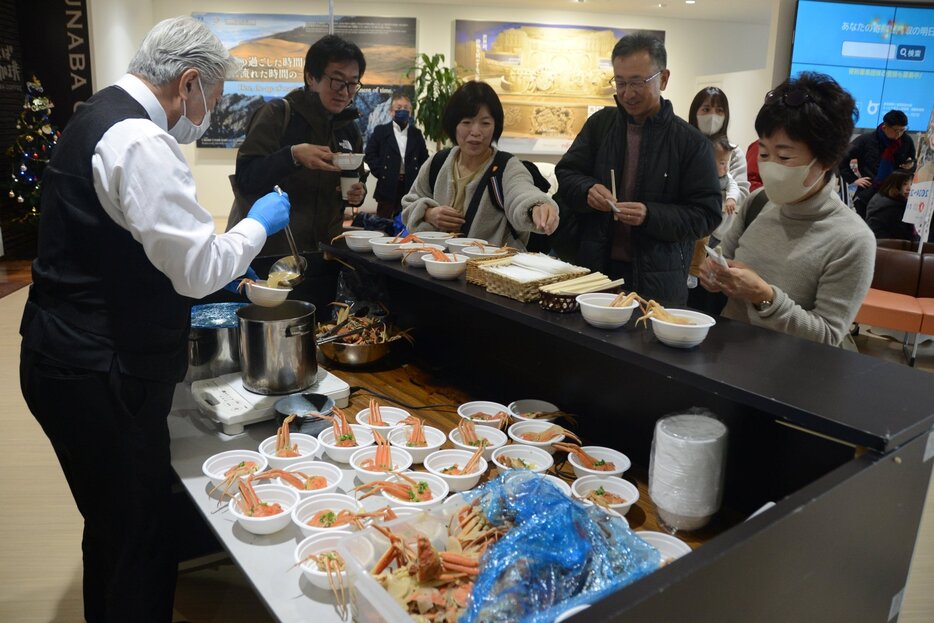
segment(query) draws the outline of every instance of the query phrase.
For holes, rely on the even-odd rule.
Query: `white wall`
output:
[[[655,29],[665,31],[671,77],[665,96],[672,100],[677,114],[686,118],[690,103],[699,86],[698,77],[718,76],[731,103],[730,134],[745,145],[752,140],[750,122],[761,103],[772,67],[769,62],[775,27],[768,24],[746,24],[562,11],[546,11],[491,7],[359,2],[336,2],[336,13],[346,15],[403,16],[417,17],[417,50],[431,54],[440,52],[452,58],[454,19],[471,19]],[[122,9],[120,0],[91,0],[92,24],[95,29],[117,25],[122,15],[129,25],[123,38],[92,36],[92,57],[99,79],[95,83],[96,89],[105,86],[121,75],[146,29],[140,31],[139,24],[146,16],[154,23],[167,17],[194,12],[213,12],[327,14],[327,1],[271,0],[260,5],[246,0],[200,0],[193,2],[178,0],[138,0],[131,9]],[[185,147],[197,183],[200,201],[218,217],[226,218],[233,198],[226,178],[233,170],[236,150]],[[96,16],[99,7],[109,13],[105,18]]]

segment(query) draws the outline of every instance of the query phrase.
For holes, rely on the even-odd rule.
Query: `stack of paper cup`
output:
[[[649,479],[649,494],[656,505],[660,521],[669,528],[677,530],[694,530],[704,526],[719,509],[721,502],[728,428],[717,419],[706,415],[683,414],[660,419],[656,424],[650,460]]]

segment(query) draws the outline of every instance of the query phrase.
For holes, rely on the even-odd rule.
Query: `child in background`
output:
[[[740,188],[729,172],[729,162],[735,146],[731,144],[725,135],[711,140],[716,162],[723,202],[722,209],[723,218],[720,225],[716,228],[711,236],[709,246],[715,247],[723,237],[730,226],[737,209],[737,201],[740,196]]]

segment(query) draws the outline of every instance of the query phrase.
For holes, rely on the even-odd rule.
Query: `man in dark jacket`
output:
[[[378,180],[373,198],[377,201],[377,215],[391,220],[401,209],[401,199],[409,190],[421,166],[428,158],[427,147],[422,133],[411,123],[412,103],[404,93],[397,93],[392,96],[390,111],[391,121],[376,127],[367,143],[365,161]]]
[[[587,122],[555,169],[560,188],[556,197],[562,209],[563,240],[556,244],[566,259],[627,280],[627,288],[667,305],[683,305],[687,298],[687,276],[695,241],[709,234],[721,222],[721,196],[713,154],[708,140],[689,124],[674,115],[670,102],[659,97],[669,78],[666,50],[661,42],[647,33],[637,33],[621,38],[612,53],[617,106],[598,111]]]
[[[892,172],[897,170],[913,172],[915,168],[915,146],[910,136],[906,133],[908,122],[907,115],[901,110],[890,110],[883,117],[883,123],[879,125],[875,131],[860,135],[853,140],[847,153],[840,165],[839,172],[847,184],[856,184],[857,188],[853,196],[852,204],[860,216],[866,219],[868,203],[877,192],[881,184]],[[859,175],[854,172],[850,165],[855,159]]]
[[[304,87],[291,92],[282,100],[272,100],[256,112],[236,159],[236,180],[240,192],[250,198],[278,186],[288,193],[292,207],[290,226],[298,248],[308,263],[304,281],[293,291],[292,298],[313,302],[319,311],[318,319],[336,295],[337,271],[334,262],[326,262],[318,247],[319,242],[328,242],[342,231],[344,204],[340,189],[341,169],[332,162],[334,153],[341,152],[363,153],[362,135],[356,123],[359,114],[353,103],[366,67],[365,59],[358,45],[334,35],[326,35],[310,46],[305,59]],[[275,260],[291,253],[284,233],[270,237],[253,267],[263,278]],[[358,182],[349,191],[347,201],[351,206],[360,205],[365,197],[365,186]],[[231,212],[228,230],[244,215]]]

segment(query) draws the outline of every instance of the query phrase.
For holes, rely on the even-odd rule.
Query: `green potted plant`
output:
[[[446,138],[442,125],[443,112],[451,96],[461,83],[454,68],[446,67],[444,55],[439,53],[431,56],[421,53],[415,67],[410,68],[406,74],[407,77],[414,77],[415,100],[415,119],[424,131],[424,135],[435,143],[436,150],[440,150]]]

